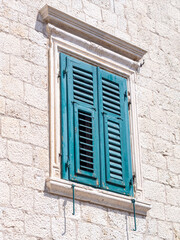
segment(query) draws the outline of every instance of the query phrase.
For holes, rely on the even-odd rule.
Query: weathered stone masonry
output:
[[[180,2],[176,0],[150,0],[146,1],[134,0],[33,0],[0,0],[0,239],[5,240],[58,240],[62,239],[91,240],[113,240],[117,239],[154,240],[180,240],[180,117],[180,97],[179,68],[180,50],[179,46],[180,30]],[[45,25],[38,11],[46,4],[53,7],[102,30],[147,50],[147,54],[144,57],[145,63],[137,74],[136,83],[136,92],[143,181],[143,188],[145,200],[150,202],[152,206],[145,217],[137,215],[137,231],[133,232],[134,223],[133,214],[84,202],[76,201],[76,214],[72,217],[72,199],[50,194],[45,190],[45,181],[49,175],[49,127],[48,80],[48,57],[49,41],[45,31]]]

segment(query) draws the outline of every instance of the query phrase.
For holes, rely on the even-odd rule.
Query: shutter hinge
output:
[[[60,70],[58,73],[58,77],[60,80],[61,77]]]
[[[69,157],[66,163],[66,168],[70,168],[70,164]]]
[[[127,97],[127,89],[124,93],[124,101]]]
[[[128,109],[130,109],[131,101],[131,96],[129,90],[128,92]]]
[[[67,73],[67,70],[66,67],[64,71],[63,69],[63,75],[64,77]]]
[[[136,177],[134,173],[132,177],[129,181],[129,185],[132,186],[133,186],[135,179],[135,178]]]
[[[60,154],[59,152],[59,158],[61,161],[62,156],[61,152]]]
[[[63,78],[67,73],[67,56],[66,59],[66,65],[64,70],[63,71]]]
[[[129,182],[129,185],[132,186],[133,186],[133,177],[132,177]]]

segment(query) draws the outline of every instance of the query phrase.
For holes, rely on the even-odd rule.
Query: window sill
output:
[[[103,206],[121,210],[131,213],[133,212],[133,206],[131,200],[132,198],[130,197],[103,190],[97,189],[87,186],[81,184],[75,183],[75,199],[78,200],[87,202]],[[50,193],[70,198],[72,198],[73,194],[72,193],[72,182],[61,179],[55,178],[51,178],[47,179],[46,184],[47,188]],[[150,210],[151,206],[150,204],[143,201],[136,200],[135,206],[136,208],[136,213],[142,215],[146,215],[147,211]]]

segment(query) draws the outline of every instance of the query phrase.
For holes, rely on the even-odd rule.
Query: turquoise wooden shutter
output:
[[[62,172],[63,178],[94,186],[99,187],[100,172],[99,165],[99,138],[98,115],[97,92],[97,69],[93,66],[63,54],[62,53],[60,58],[61,64],[61,106],[62,110],[61,114],[62,118],[61,120],[62,130]]]
[[[130,182],[132,175],[130,149],[129,122],[128,115],[128,107],[127,92],[126,79],[107,72],[103,70],[99,69],[98,73],[99,99],[99,110],[100,132],[101,156],[101,183],[103,188],[120,193],[128,195],[133,195],[133,190],[130,184]]]

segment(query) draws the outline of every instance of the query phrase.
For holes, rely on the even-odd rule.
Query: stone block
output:
[[[22,186],[12,186],[11,189],[11,204],[13,208],[16,208],[28,211],[29,212],[31,212],[33,209],[33,190],[26,188]]]
[[[21,52],[21,45],[20,40],[19,38],[12,35],[8,34],[4,40],[3,38],[4,42],[3,51],[6,53],[15,55],[20,56]]]
[[[166,191],[167,203],[172,205],[177,206],[179,205],[180,207],[180,190],[179,188],[175,188],[168,186],[166,186]]]
[[[101,10],[100,7],[94,4],[87,1],[83,1],[84,6],[84,10],[85,14],[89,16],[98,20],[102,20]]]
[[[26,61],[22,58],[21,57],[11,56],[10,59],[10,73],[11,73],[13,77],[21,79],[23,81],[27,82],[31,82],[31,63],[27,61]]]
[[[35,20],[32,20],[32,16],[29,16],[26,14],[19,12],[18,15],[18,21],[22,24],[31,28],[34,28],[35,24]]]
[[[7,18],[1,17],[0,18],[0,27],[1,31],[5,32],[9,32],[9,20]]]
[[[23,101],[23,94],[24,96],[23,87],[23,82],[15,78],[13,78],[10,76],[4,75],[0,75],[0,82],[1,86],[0,90],[0,94],[14,100]],[[8,67],[9,69],[9,63],[7,63]]]
[[[153,140],[151,135],[150,134],[141,132],[139,135],[140,145],[141,147],[146,149],[151,150],[153,149]]]
[[[83,8],[82,1],[83,0],[72,0],[72,8],[79,10],[81,10]]]
[[[6,117],[2,117],[1,123],[2,125],[2,136],[7,138],[18,139],[19,139],[19,120],[14,118]]]
[[[25,143],[30,143],[37,146],[47,148],[48,146],[48,131],[47,127],[39,126],[40,125],[30,124],[31,123],[21,121],[20,124],[20,136],[21,140],[27,142]]]
[[[100,226],[96,224],[88,223],[84,222],[80,222],[78,225],[78,229],[77,238],[80,240],[98,240],[103,238],[101,238],[102,236],[102,231]],[[107,239],[105,238],[104,238],[102,239]]]
[[[44,171],[42,170],[31,167],[25,167],[23,168],[24,172],[23,176],[24,182],[24,186],[26,186],[26,187],[34,189],[43,191],[45,187],[45,178]]]
[[[29,120],[29,107],[26,105],[16,101],[12,100],[6,99],[6,114],[11,117],[19,118],[23,120]]]
[[[27,13],[27,5],[22,3],[22,2],[14,0],[8,1],[10,0],[4,0],[4,2],[3,2],[6,6],[19,12],[26,13]]]
[[[178,223],[173,223],[173,233],[175,240],[179,240],[180,238],[180,224]]]
[[[33,214],[34,215],[26,214],[25,217],[25,232],[26,234],[31,236],[35,236],[39,238],[45,239],[49,239],[50,237],[50,218],[49,216]],[[56,230],[58,231],[63,227],[61,226]]]
[[[81,204],[82,220],[86,221],[87,222],[103,225],[107,225],[107,210],[105,208],[90,204],[86,203],[85,204]]]
[[[5,98],[0,96],[0,113],[3,114],[5,113]]]
[[[165,208],[163,203],[155,202],[151,201],[152,207],[149,211],[149,214],[151,218],[157,218],[155,219],[165,220]]]
[[[172,225],[173,224],[162,221],[158,221],[158,236],[164,239],[173,239],[173,236]]]
[[[22,184],[22,167],[18,165],[15,165],[10,162],[6,160],[2,161],[1,160],[0,169],[0,181],[5,182],[9,184],[18,185]]]
[[[117,19],[118,19],[116,14],[115,14],[108,10],[102,9],[102,17],[103,21],[107,22],[110,26],[117,27]]]
[[[44,24],[40,22],[36,22],[36,31],[35,29],[31,29],[30,27],[29,32],[29,37],[30,41],[31,41],[39,45],[39,46],[46,47],[48,46],[48,42],[46,37],[44,36],[43,32]]]
[[[145,133],[150,133],[152,135],[156,135],[157,133],[157,126],[156,122],[153,121],[144,117],[143,118],[139,118],[138,121],[139,129],[140,133],[141,131]]]
[[[173,157],[172,158],[168,158],[167,164],[168,166],[168,170],[172,171],[173,173],[180,174],[180,160]]]
[[[18,21],[18,11],[15,10],[6,6],[7,5],[2,5],[1,3],[1,6],[0,11],[1,15],[7,19],[15,21]]]
[[[32,163],[32,147],[30,145],[26,144],[20,142],[8,141],[8,154],[10,161],[14,162],[15,163],[19,163],[25,165],[31,165]]]
[[[22,210],[10,208],[3,208],[3,215],[2,213],[3,224],[4,228],[9,232],[20,233],[24,233],[24,214]]]
[[[39,109],[43,110],[47,110],[48,96],[47,91],[43,89],[35,87],[35,86],[29,84],[25,84],[25,95],[24,100],[28,105],[33,106]]]
[[[169,221],[177,223],[180,223],[180,216],[179,218],[180,214],[180,208],[176,206],[168,205],[167,206],[166,204],[165,209],[166,220]]]
[[[121,212],[117,210],[109,209],[108,210],[108,223],[109,227],[114,228],[118,228],[118,232],[124,233],[126,229],[127,214]]]
[[[9,72],[9,55],[7,54],[3,54],[5,53],[0,52],[0,60],[1,58],[0,65],[0,70],[1,70],[3,74],[8,74]],[[3,81],[2,77],[4,76],[1,76],[1,83],[0,81],[1,85],[3,85]]]
[[[158,173],[157,168],[150,165],[145,164],[144,163],[142,167],[143,177],[145,178],[153,181],[157,181],[158,177]]]
[[[48,150],[43,148],[37,147],[33,149],[33,157],[34,165],[35,167],[43,170],[47,172],[49,171],[49,154]]]
[[[157,220],[152,218],[149,218],[147,221],[147,230],[148,234],[155,235],[157,234]]]
[[[48,215],[54,215],[58,216],[59,214],[58,201],[58,197],[51,194],[46,193],[42,192],[43,193],[35,191],[34,204],[34,210],[36,213]]]
[[[47,53],[48,53],[47,49],[43,47],[31,42],[27,40],[22,40],[21,43],[21,54],[24,59],[39,66],[46,67],[48,67],[48,58]]]
[[[67,218],[59,217],[52,217],[52,238],[55,240],[59,240],[59,239],[63,240],[67,240],[72,239],[70,240],[75,240],[77,239],[76,235],[78,234],[76,233],[77,229],[80,229],[77,227],[77,223],[73,220]],[[86,231],[87,233],[87,228]],[[85,240],[85,238],[83,239]]]
[[[48,113],[47,111],[43,111],[36,108],[31,107],[30,110],[30,121],[33,123],[46,126],[48,125]]]
[[[156,182],[148,181],[150,180],[145,180],[143,183],[143,188],[145,189],[144,192],[144,196],[149,199],[151,200],[155,200],[156,201],[165,203],[166,201],[165,190],[165,186],[162,184]]]
[[[109,227],[107,228],[103,227],[105,228],[101,228],[102,230],[102,234],[99,230],[99,234],[96,236],[100,238],[97,239],[104,240],[124,240],[125,238],[125,234],[126,236],[125,232],[123,233],[117,229],[111,228]],[[90,239],[92,239],[91,237]]]
[[[160,168],[158,172],[159,178],[159,182],[164,183],[162,184],[170,185],[172,187],[178,187],[179,185],[178,180],[178,176],[175,174],[167,170],[160,170]]]
[[[180,158],[180,145],[174,145],[174,154],[175,158]],[[180,163],[180,160],[179,161]],[[180,165],[179,166],[180,168]]]
[[[18,23],[13,21],[11,22],[10,23],[10,33],[18,37],[23,38],[28,38],[29,33],[28,28],[28,27],[20,23]]]
[[[6,139],[4,139],[0,137],[0,158],[6,158],[7,155],[6,154],[7,149],[6,144]]]
[[[163,157],[164,156],[170,158],[171,155],[172,157],[173,153],[172,144],[168,141],[158,137],[154,136],[152,140],[153,142],[153,148],[156,153],[161,153]]]
[[[5,183],[1,182],[0,183],[0,194],[1,192],[0,198],[0,202],[1,206],[5,206],[9,205],[10,199],[10,192],[9,185]]]

